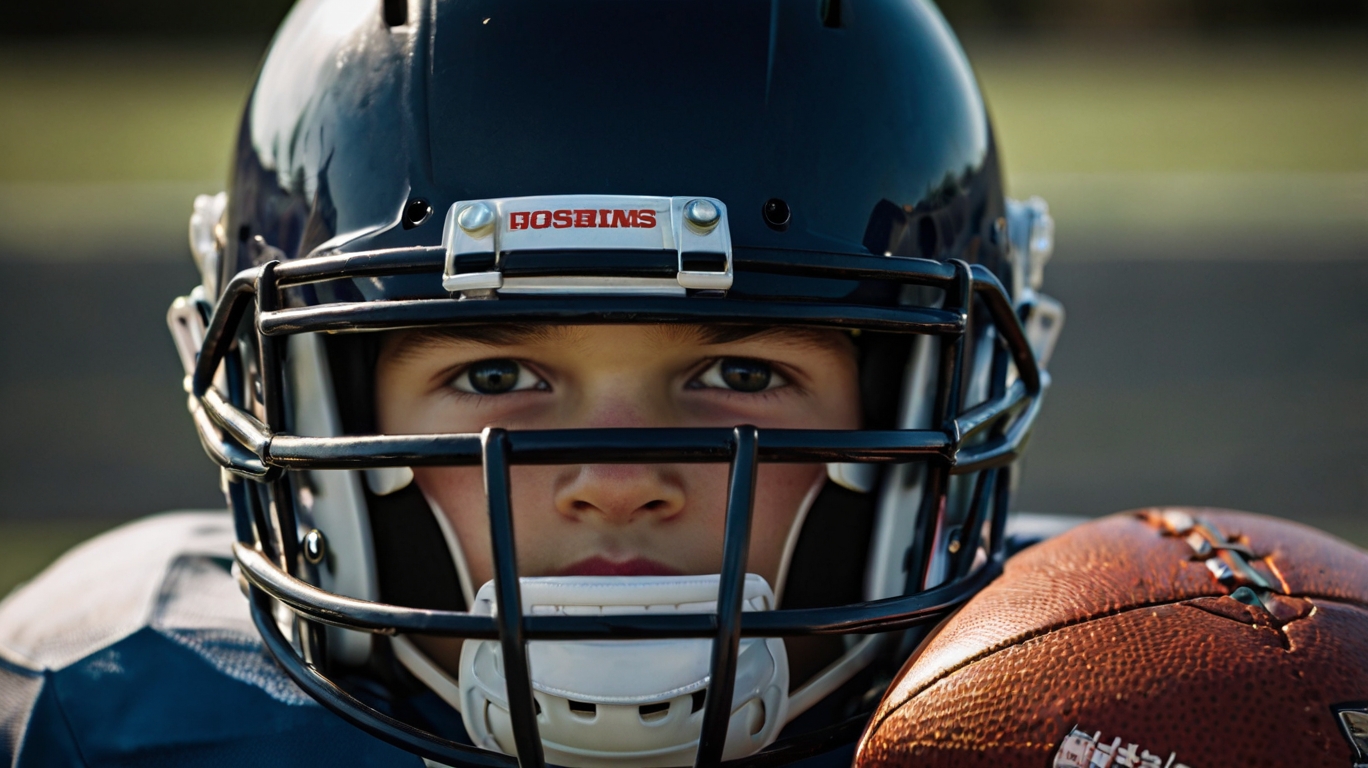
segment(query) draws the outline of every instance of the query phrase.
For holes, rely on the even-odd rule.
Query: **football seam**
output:
[[[952,674],[1011,646],[1032,640],[1062,629],[1098,620],[1126,614],[1132,612],[1170,606],[1180,606],[1191,601],[1211,597],[1228,597],[1229,593],[1218,595],[1198,595],[1175,600],[1139,604],[1053,625],[1010,638],[942,671],[908,694],[899,702],[878,718],[877,723],[872,721],[866,732],[872,733],[878,730],[886,720],[918,695]],[[1368,602],[1315,593],[1306,593],[1287,596],[1310,600],[1314,599],[1349,606],[1368,611]],[[1281,626],[1285,627],[1310,616],[1292,620]]]

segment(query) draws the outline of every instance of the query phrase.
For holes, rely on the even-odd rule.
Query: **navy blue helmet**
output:
[[[302,688],[352,723],[423,756],[449,765],[655,765],[776,764],[851,741],[914,642],[1000,572],[1014,471],[1049,380],[1042,368],[1062,316],[1057,304],[1037,292],[1053,226],[1042,203],[1006,200],[990,121],[970,66],[939,12],[926,0],[512,1],[301,0],[274,39],[242,117],[227,193],[198,200],[190,234],[204,282],[171,309],[200,438],[223,472],[240,540],[234,553],[266,645]],[[373,378],[380,341],[389,330],[507,325],[648,324],[812,327],[847,332],[859,354],[860,430],[760,430],[753,427],[553,430],[411,435],[378,432]],[[700,612],[529,611],[530,604],[581,599],[517,571],[508,483],[510,465],[638,463],[720,463],[731,466],[722,566],[663,602],[709,604]],[[745,556],[758,463],[826,463],[828,480],[800,517],[780,596],[747,578]],[[411,466],[482,466],[486,487],[495,579],[472,585],[451,531],[412,482]],[[619,701],[606,692],[566,693],[550,647],[593,673],[607,642],[624,658],[656,648],[702,648],[697,674]],[[468,638],[459,675],[436,668],[406,638],[427,634]],[[438,693],[460,716],[421,720],[390,704],[417,686]],[[789,678],[785,644],[818,646],[825,664]],[[637,584],[603,605],[641,605]]]

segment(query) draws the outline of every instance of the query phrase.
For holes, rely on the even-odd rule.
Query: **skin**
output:
[[[751,424],[766,428],[855,429],[860,422],[857,361],[853,344],[840,332],[774,328],[739,339],[717,339],[692,326],[578,326],[511,329],[466,338],[448,333],[397,332],[384,342],[375,374],[379,431],[390,434],[476,432],[490,425],[512,430],[605,427],[703,427]],[[521,576],[719,572],[728,469],[725,464],[645,464],[639,465],[515,466],[511,469],[514,523]],[[747,570],[777,584],[785,543],[804,498],[822,483],[823,465],[760,464]],[[477,467],[414,467],[415,483],[445,514],[460,541],[475,589],[493,577],[481,470]],[[772,371],[767,389],[756,392],[735,391],[720,373],[719,360],[757,361]],[[489,359],[518,362],[517,389],[501,394],[480,394],[471,379]],[[455,648],[442,650],[436,637],[423,643],[445,666],[454,661]]]

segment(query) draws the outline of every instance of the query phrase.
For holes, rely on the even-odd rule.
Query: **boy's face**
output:
[[[513,429],[624,427],[708,427],[753,424],[760,428],[853,429],[860,427],[855,346],[840,332],[784,329],[753,332],[685,326],[574,326],[482,329],[465,334],[415,331],[392,334],[383,344],[376,374],[378,427],[388,434],[475,432],[489,426]],[[586,465],[511,467],[513,509],[520,572],[522,576],[707,574],[720,572],[728,467],[724,464]],[[823,465],[761,464],[758,475],[748,569],[776,585],[787,537],[804,500],[826,477]],[[475,588],[493,578],[482,474],[480,467],[414,467],[415,481],[447,517],[461,543]]]

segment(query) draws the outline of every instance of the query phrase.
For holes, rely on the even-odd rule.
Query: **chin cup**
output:
[[[707,638],[658,640],[533,642],[528,649],[538,726],[549,763],[580,768],[641,766],[647,768],[693,764],[702,726],[712,644]],[[654,577],[549,577],[520,579],[524,612],[528,615],[580,615],[646,613],[704,613],[716,611],[719,575]],[[774,741],[787,719],[789,679],[786,654],[780,638],[742,639],[724,756],[729,759],[752,754]],[[506,753],[514,752],[500,645],[497,641],[467,641],[462,648],[459,677],[460,707],[467,731],[476,745]],[[745,611],[773,610],[773,592],[762,576],[747,574],[744,591]],[[479,590],[471,613],[494,615],[494,590],[492,581]]]

